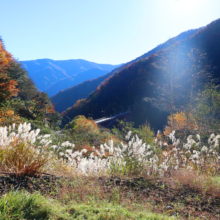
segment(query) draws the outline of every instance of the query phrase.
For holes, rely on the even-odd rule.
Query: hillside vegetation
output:
[[[79,100],[87,98],[90,93],[94,91],[97,87],[99,85],[107,78],[110,76],[110,73],[92,80],[88,80],[84,82],[69,88],[58,93],[51,97],[51,100],[54,104],[55,102],[55,110],[61,113],[67,109],[68,108],[72,106]]]

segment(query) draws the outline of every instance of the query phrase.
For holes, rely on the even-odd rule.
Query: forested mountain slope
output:
[[[56,111],[62,112],[63,111],[72,106],[77,102],[75,101],[85,98],[87,98],[89,94],[95,90],[101,83],[102,82],[119,71],[123,68],[140,59],[148,57],[148,56],[157,52],[162,49],[166,49],[167,48],[171,45],[178,41],[186,39],[191,36],[192,36],[200,30],[198,29],[192,29],[194,30],[189,30],[180,34],[177,36],[169,40],[164,43],[159,45],[155,48],[141,56],[129,62],[118,67],[113,70],[108,74],[97,79],[92,80],[88,81],[84,84],[85,83],[81,84],[60,92],[51,97],[53,103],[56,103],[55,107]],[[55,86],[56,84],[52,85]]]
[[[76,103],[72,108],[68,109],[64,114],[71,118],[75,117],[76,115],[81,114],[88,116],[92,114],[94,118],[100,118],[103,110],[107,116],[113,114],[113,108],[117,112],[131,108],[132,112],[132,121],[135,121],[136,125],[140,124],[147,120],[154,129],[162,129],[166,122],[166,118],[170,111],[172,105],[173,110],[183,109],[188,103],[193,92],[202,87],[205,83],[214,79],[219,79],[220,75],[220,19],[213,22],[200,30],[194,35],[185,40],[178,42],[166,49],[130,64],[124,67],[113,75],[84,101]]]
[[[84,82],[69,88],[65,90],[61,91],[55,95],[51,97],[51,101],[55,104],[55,107],[56,111],[60,112],[60,113],[64,111],[71,106],[72,106],[77,102],[75,101],[80,100],[88,97],[89,94],[97,88],[97,86],[107,78],[110,77],[110,73],[92,80],[88,80]]]

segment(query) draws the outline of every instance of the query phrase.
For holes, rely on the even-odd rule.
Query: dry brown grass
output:
[[[100,184],[97,178],[90,177],[78,176],[79,177],[74,176],[65,184],[62,187],[58,196],[61,200],[73,200],[79,202],[87,202],[89,198],[94,198],[92,199],[99,200],[106,199],[106,194],[103,188]]]
[[[38,175],[41,173],[46,171],[45,167],[48,161],[47,156],[43,153],[37,153],[33,146],[27,142],[18,142],[20,141],[15,139],[14,142],[12,142],[10,146],[4,146],[6,147],[0,149],[0,167],[1,171],[14,173],[17,176],[27,176],[25,175],[32,176]]]
[[[174,173],[172,177],[172,181],[169,181],[171,185],[173,184],[178,188],[187,188],[191,190],[195,190],[204,195],[207,195],[217,197],[215,196],[220,197],[220,183],[217,181],[212,177],[203,175],[199,175],[196,173],[192,171],[188,170],[180,170],[175,173]]]
[[[38,149],[38,146],[33,145],[28,141],[22,141],[22,143],[19,139],[15,139],[9,146],[4,146],[0,148],[0,172],[11,174],[21,177],[28,176],[38,176],[44,173],[47,173],[58,176],[72,177],[75,171],[60,160],[52,153],[48,147],[42,146],[41,149]]]

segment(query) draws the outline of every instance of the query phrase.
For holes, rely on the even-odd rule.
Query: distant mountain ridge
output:
[[[87,80],[93,79],[106,74],[120,65],[100,64],[88,61],[81,59],[62,60],[42,59],[37,59],[39,60],[19,61],[24,69],[28,71],[30,78],[32,78],[34,82],[40,91],[45,91],[51,96],[62,90],[64,90],[70,87],[78,84]]]
[[[67,89],[58,93],[51,97],[52,102],[57,104],[55,106],[56,111],[62,112],[63,111],[72,106],[77,102],[75,101],[85,98],[87,98],[89,94],[95,90],[100,84],[111,76],[118,72],[127,66],[137,61],[147,57],[159,51],[167,48],[174,44],[175,42],[187,39],[187,38],[192,36],[198,32],[201,28],[190,30],[189,30],[182,33],[175,37],[170,39],[164,43],[159,45],[153,49],[139,57],[120,66],[114,69],[109,73],[99,78],[85,82]]]
[[[61,79],[58,81],[54,83],[46,89],[45,88],[45,92],[47,92],[49,96],[51,96],[65,89],[66,88],[72,87],[73,85],[77,85],[89,79],[93,79],[104,75],[108,73],[109,71],[97,68],[90,68],[92,69],[85,70],[73,75],[66,78]]]

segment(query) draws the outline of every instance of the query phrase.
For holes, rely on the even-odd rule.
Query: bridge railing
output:
[[[126,111],[126,112],[121,113],[113,116],[105,117],[93,120],[96,122],[104,119],[109,119],[107,118],[111,119],[115,118],[121,115],[123,115],[129,113],[130,113],[130,111]]]

